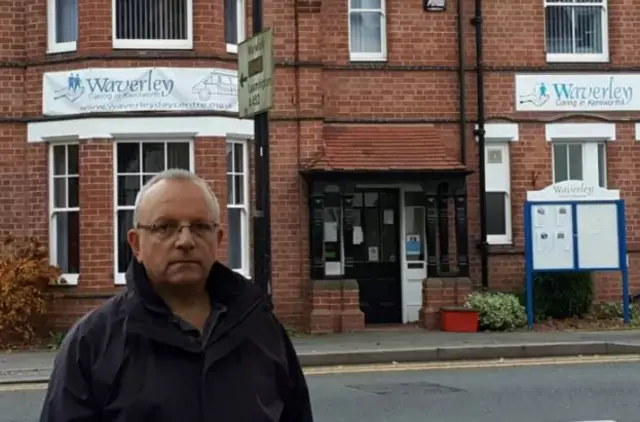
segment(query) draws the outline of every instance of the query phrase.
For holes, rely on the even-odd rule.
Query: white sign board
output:
[[[43,75],[43,93],[42,106],[44,115],[55,116],[94,113],[106,113],[148,111],[221,111],[233,113],[238,112],[237,93],[237,72],[233,70],[213,68],[151,68],[134,67],[130,68],[91,68],[57,72],[48,72]]]
[[[515,75],[515,111],[550,111],[554,112],[561,111],[581,112],[586,111],[640,111],[640,74],[607,73],[609,74],[519,74]]]
[[[246,40],[238,45],[238,73],[239,77],[238,100],[240,118],[250,117],[266,111],[273,106],[273,73],[274,69],[273,50],[273,38],[271,29],[268,29]]]
[[[620,200],[619,190],[609,190],[580,181],[566,181],[551,185],[541,190],[527,192],[527,199],[531,204],[530,233],[533,270],[614,269],[619,268],[619,224],[616,204],[597,202]]]

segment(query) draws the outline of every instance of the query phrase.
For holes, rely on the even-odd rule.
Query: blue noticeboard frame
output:
[[[622,276],[623,318],[625,324],[630,323],[630,305],[628,279],[628,271],[624,201],[620,199],[610,200],[552,200],[548,201],[538,200],[526,200],[524,208],[525,255],[526,287],[526,305],[528,325],[529,329],[533,328],[534,319],[533,298],[533,277],[536,272],[567,272],[590,271],[619,271]],[[581,268],[579,258],[578,207],[582,205],[597,205],[599,204],[611,204],[616,206],[618,250],[618,265],[614,267],[602,268]],[[571,208],[572,228],[571,232],[573,245],[573,265],[566,268],[534,268],[534,251],[533,214],[531,209],[535,206],[566,206]],[[598,244],[592,246],[598,249]]]

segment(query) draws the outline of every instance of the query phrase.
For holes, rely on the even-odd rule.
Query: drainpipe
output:
[[[482,0],[475,0],[475,15],[471,22],[475,26],[476,40],[476,69],[477,75],[476,79],[477,83],[477,128],[474,132],[478,139],[479,157],[479,182],[480,216],[480,242],[481,264],[481,275],[482,287],[486,289],[489,285],[489,280],[487,230],[486,219],[487,221],[486,198],[485,192],[486,190],[485,175],[486,171],[485,166],[485,123],[484,100],[484,75],[483,52],[482,25]]]
[[[464,27],[463,4],[463,0],[457,0],[458,22],[457,28],[458,36],[458,63],[459,93],[459,115],[460,125],[459,129],[460,135],[460,159],[461,163],[467,165],[466,148],[466,88],[465,65],[465,36]]]

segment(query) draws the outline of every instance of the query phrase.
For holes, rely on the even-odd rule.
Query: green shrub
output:
[[[562,319],[573,317],[580,317],[588,313],[594,300],[594,291],[592,274],[588,272],[553,272],[549,273],[538,273],[533,276],[534,313],[537,320],[548,318]]]
[[[623,319],[623,307],[622,303],[605,302],[594,306],[595,310],[594,314],[600,319]],[[630,304],[630,313],[631,321],[635,324],[640,323],[640,307],[636,304]]]
[[[526,325],[527,319],[525,309],[519,302],[518,297],[512,294],[493,292],[474,292],[468,296],[465,306],[479,311],[479,324],[481,330],[500,331],[508,331],[520,328]]]

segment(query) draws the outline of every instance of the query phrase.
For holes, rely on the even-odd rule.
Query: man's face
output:
[[[173,285],[191,285],[204,283],[211,267],[217,258],[217,251],[222,239],[222,232],[206,198],[205,192],[193,182],[178,180],[163,180],[152,187],[144,197],[138,211],[138,227],[128,231],[128,241],[137,260],[143,264],[152,283],[165,283]]]

